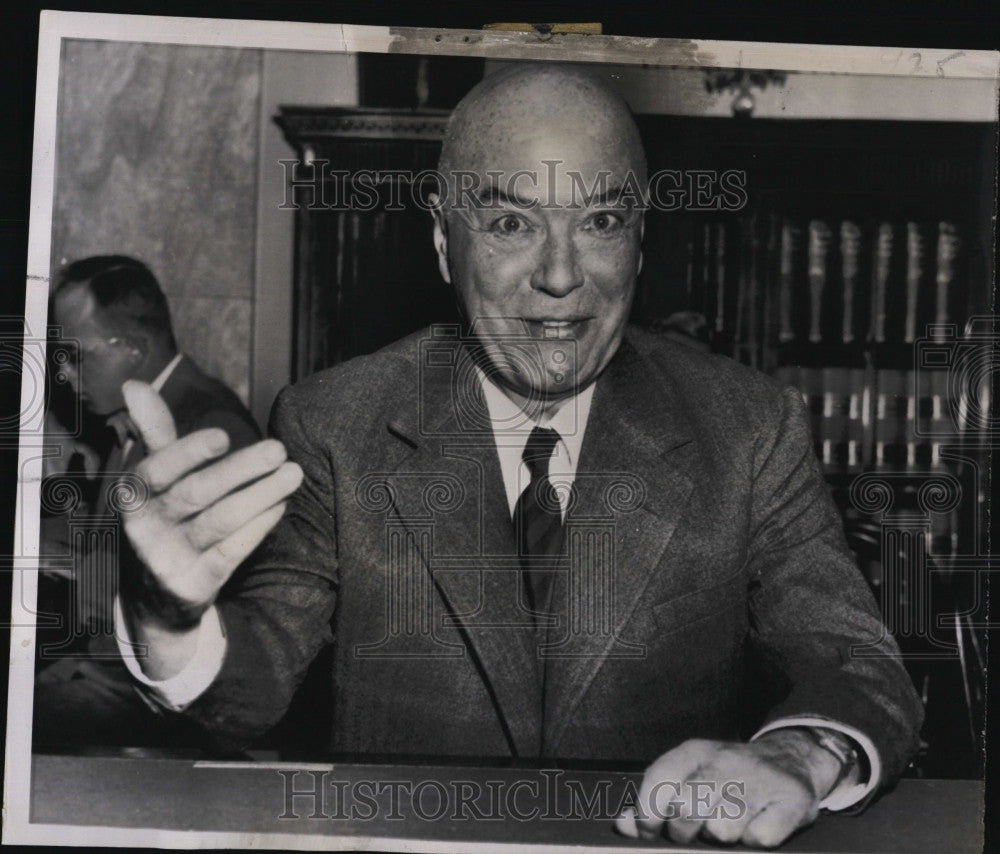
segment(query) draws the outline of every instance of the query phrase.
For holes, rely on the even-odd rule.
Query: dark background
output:
[[[374,2],[370,0],[288,0],[265,2],[233,2],[229,0],[118,2],[42,2],[26,0],[5,6],[0,18],[4,42],[0,62],[4,93],[0,159],[0,336],[20,335],[16,317],[23,313],[38,17],[41,9],[133,14],[335,22],[362,24],[480,29],[482,24],[497,21],[565,22],[600,21],[606,34],[709,39],[984,49],[1000,49],[1000,3],[939,0],[917,4],[879,1],[751,4],[737,1],[688,0],[595,2],[588,0],[549,2],[508,1],[501,4],[469,0],[460,4],[412,0],[405,4]],[[0,365],[0,553],[11,554],[16,485],[17,423],[19,379],[6,363]],[[11,578],[0,572],[0,611],[6,613]],[[996,761],[987,761],[987,804],[996,788]],[[995,850],[994,821],[987,820],[986,850]],[[999,723],[995,700],[989,707],[988,728]],[[6,679],[0,691],[0,705],[6,709]],[[990,664],[997,667],[998,652],[990,649]]]

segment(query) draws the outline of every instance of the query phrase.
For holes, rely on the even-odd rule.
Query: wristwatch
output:
[[[821,727],[808,726],[804,728],[816,744],[836,757],[842,766],[840,772],[830,789],[831,793],[841,783],[854,767],[859,764],[859,754],[850,738],[837,731]]]

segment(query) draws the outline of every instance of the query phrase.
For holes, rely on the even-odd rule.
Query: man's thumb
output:
[[[122,386],[122,391],[129,414],[139,431],[148,452],[152,453],[161,449],[176,439],[176,430],[173,418],[163,398],[147,383],[136,380],[126,380]]]

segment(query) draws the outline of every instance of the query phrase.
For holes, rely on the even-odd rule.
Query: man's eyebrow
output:
[[[532,207],[540,204],[544,205],[544,199],[534,200],[525,199],[515,193],[511,194],[496,185],[490,185],[480,190],[476,195],[476,199],[486,207],[495,206],[499,203],[523,208]],[[602,192],[589,195],[583,190],[574,190],[572,197],[574,205],[583,206],[609,206],[622,204],[623,186],[615,186]],[[635,207],[628,202],[632,196],[626,195],[625,207]]]
[[[591,206],[606,206],[614,204],[620,204],[623,191],[623,186],[615,186],[603,192],[594,194],[589,197],[585,192],[581,194],[583,202]]]
[[[476,195],[476,199],[486,207],[494,206],[498,203],[525,208],[539,203],[537,202],[519,197],[516,193],[510,194],[498,186],[492,184],[479,191]]]

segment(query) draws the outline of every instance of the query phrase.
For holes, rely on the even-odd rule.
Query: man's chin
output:
[[[521,376],[513,376],[493,377],[494,381],[524,409],[529,410],[535,407],[545,408],[568,398],[578,391],[576,384],[564,374],[557,377],[548,377],[540,381],[537,377],[533,383],[525,383]]]

